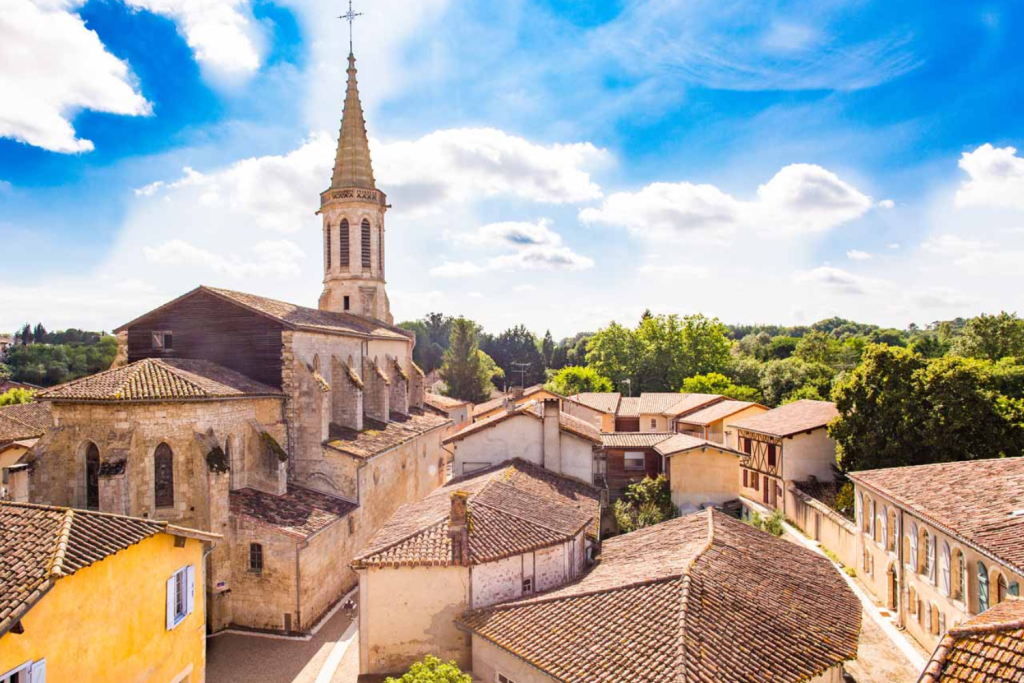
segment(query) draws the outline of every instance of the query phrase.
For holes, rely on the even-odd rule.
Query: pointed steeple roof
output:
[[[332,189],[352,188],[376,189],[372,166],[364,117],[358,91],[354,54],[350,52],[349,57],[347,92],[331,186]]]

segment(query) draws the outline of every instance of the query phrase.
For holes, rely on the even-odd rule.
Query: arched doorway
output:
[[[87,510],[100,510],[99,489],[99,481],[100,459],[99,449],[96,444],[90,442],[86,448],[85,460],[86,468],[86,497],[85,506]]]
[[[890,563],[887,572],[887,599],[886,603],[888,608],[894,612],[898,610],[899,602],[899,590],[897,573],[896,568],[894,563]]]

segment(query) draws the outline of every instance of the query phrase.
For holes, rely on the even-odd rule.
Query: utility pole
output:
[[[509,364],[513,367],[513,372],[519,372],[521,376],[521,388],[525,389],[525,373],[526,369],[530,367],[532,363],[514,362],[514,361]]]

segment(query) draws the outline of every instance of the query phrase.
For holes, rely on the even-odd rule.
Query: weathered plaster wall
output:
[[[673,503],[678,507],[689,505],[696,506],[709,502],[719,504],[738,499],[740,494],[740,458],[735,454],[708,447],[674,455],[668,458],[669,477]]]
[[[557,683],[556,679],[549,676],[505,650],[478,636],[472,635],[472,669],[476,678],[482,681],[497,681],[498,672],[516,683]]]
[[[454,474],[458,476],[471,471],[500,463],[513,458],[519,458],[538,465],[543,465],[543,430],[541,421],[531,416],[517,415],[484,429],[453,443],[451,447],[455,455]]]
[[[828,436],[827,429],[819,428],[808,434],[802,433],[786,439],[783,446],[783,480],[788,481],[804,481],[813,476],[822,481],[831,481],[834,477],[833,467],[836,462],[836,443]]]

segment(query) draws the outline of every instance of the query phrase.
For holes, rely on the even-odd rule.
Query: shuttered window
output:
[[[361,227],[361,246],[362,266],[365,270],[371,268],[371,256],[372,252],[371,241],[371,227],[368,219],[363,219]]]
[[[177,571],[167,580],[166,589],[166,629],[171,630],[178,626],[190,614],[194,611],[195,595],[195,579],[194,566],[190,565]]]
[[[383,278],[384,276],[384,240],[383,227],[379,233],[378,250],[378,264],[379,276]]]
[[[350,225],[347,219],[342,219],[340,227],[340,239],[339,243],[340,247],[340,267],[346,269],[350,269]]]
[[[174,506],[174,486],[173,453],[168,444],[162,443],[157,447],[154,457],[154,482],[155,504],[156,508],[166,508]]]
[[[332,229],[328,224],[326,232],[325,246],[326,254],[326,268],[328,271],[332,269]]]

